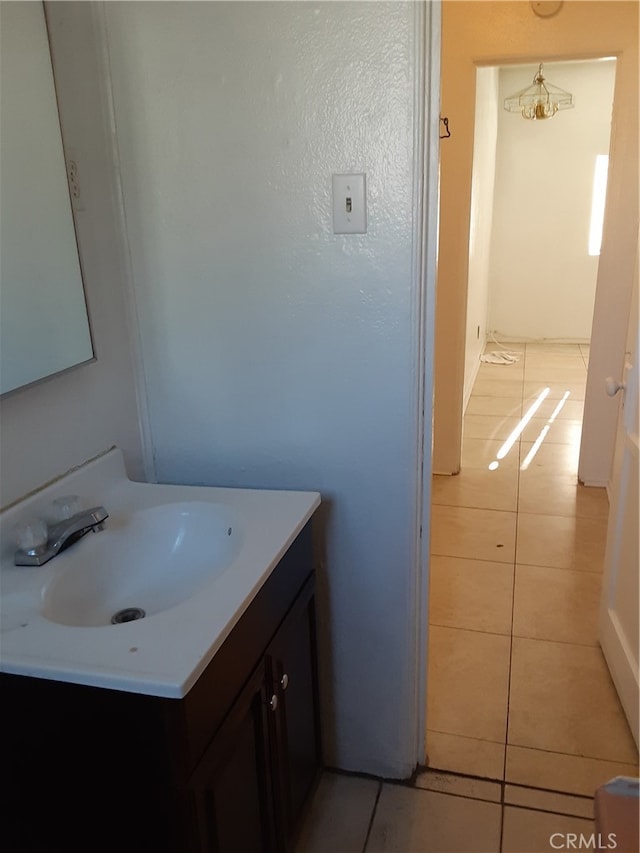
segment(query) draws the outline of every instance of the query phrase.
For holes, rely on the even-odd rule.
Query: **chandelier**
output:
[[[504,110],[520,113],[525,119],[534,120],[551,118],[560,110],[570,109],[574,107],[572,95],[558,87],[546,82],[542,72],[544,67],[541,63],[535,76],[532,85],[506,98],[504,102]]]

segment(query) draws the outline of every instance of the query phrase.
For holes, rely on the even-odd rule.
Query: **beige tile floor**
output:
[[[588,348],[580,345],[520,345],[522,359],[512,366],[482,364],[465,417],[462,470],[457,477],[435,477],[433,487],[427,747],[430,766],[408,785],[325,771],[306,819],[294,853],[548,853],[568,832],[588,839],[593,832],[593,797],[596,787],[616,775],[638,775],[638,756],[597,643],[597,617],[608,506],[605,490],[580,487],[576,476]],[[547,386],[549,391],[505,457],[500,460],[500,448]],[[532,449],[542,431],[545,436],[534,455]]]
[[[520,786],[426,770],[409,785],[325,771],[305,820],[294,853],[551,853],[569,832],[587,839],[595,832],[592,798],[553,793]]]
[[[588,347],[580,345],[513,344],[522,357],[512,365],[481,364],[465,416],[461,473],[453,477],[435,476],[433,488],[427,747],[430,767],[573,795],[592,797],[596,787],[616,774],[637,775],[638,755],[598,645],[597,620],[608,511],[606,490],[580,486],[577,473],[582,411],[588,362]],[[521,421],[527,422],[506,454],[500,449]]]

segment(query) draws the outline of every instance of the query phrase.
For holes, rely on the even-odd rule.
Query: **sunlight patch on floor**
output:
[[[549,394],[551,389],[547,386],[539,395],[519,422],[518,424],[497,452],[496,459],[488,466],[491,471],[497,470],[499,466],[499,461],[505,458],[514,445],[518,440],[521,434],[538,409]]]
[[[548,433],[551,425],[558,416],[571,392],[566,391],[538,436],[529,452],[521,464],[521,470],[526,470],[537,453]]]

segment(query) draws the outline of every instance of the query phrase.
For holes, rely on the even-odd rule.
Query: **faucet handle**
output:
[[[79,508],[79,499],[78,495],[67,495],[56,498],[52,502],[52,514],[54,522],[59,522],[69,519],[77,513]]]
[[[97,530],[102,531],[104,528],[104,523],[109,516],[109,514],[103,506],[97,506],[86,511],[90,513],[96,523],[92,530]]]
[[[15,530],[16,540],[18,548],[28,554],[34,554],[39,552],[48,542],[48,530],[46,522],[42,519],[38,518],[33,518],[15,526]]]

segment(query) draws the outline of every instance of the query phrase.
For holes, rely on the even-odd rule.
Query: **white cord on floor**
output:
[[[488,352],[490,353],[485,353],[480,356],[480,361],[497,364],[513,364],[519,362],[519,355],[515,355],[508,352],[501,353],[499,352]]]
[[[489,336],[491,339],[503,352],[492,351],[481,355],[480,359],[482,362],[498,364],[513,364],[518,362],[521,357],[521,353],[510,350],[502,345],[496,338],[493,332],[489,332]]]

